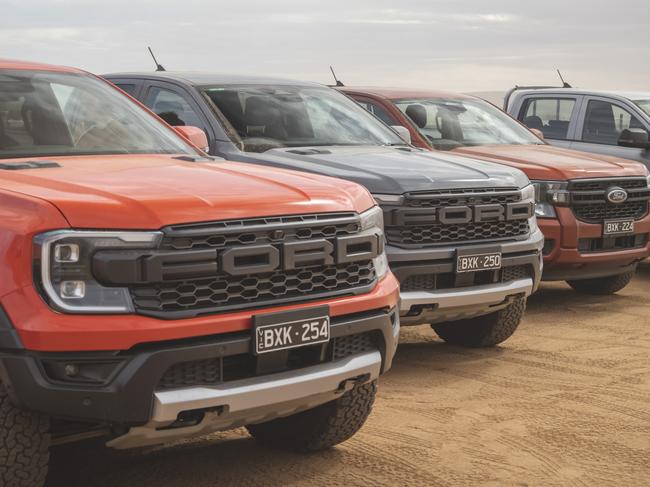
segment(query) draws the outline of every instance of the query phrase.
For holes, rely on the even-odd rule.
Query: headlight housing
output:
[[[368,229],[377,228],[383,233],[384,229],[383,211],[379,206],[375,206],[370,209],[360,214],[361,231],[370,230]]]
[[[374,230],[378,233],[378,237],[380,240],[380,252],[378,256],[373,259],[376,274],[379,279],[388,273],[389,268],[385,250],[384,222],[382,209],[378,206],[374,206],[374,207],[360,214],[361,232]]]
[[[539,218],[557,218],[555,206],[568,206],[570,202],[570,194],[567,190],[568,182],[552,181],[533,181],[533,185],[535,189],[535,202],[536,200],[535,215]]]
[[[134,309],[128,289],[119,287],[107,287],[96,281],[92,273],[91,259],[96,250],[109,249],[143,249],[156,247],[162,236],[159,232],[105,232],[64,230],[45,233],[35,237],[35,281],[45,297],[53,308],[66,313],[102,314],[117,313],[132,313]]]
[[[647,178],[647,184],[650,189],[650,175],[648,175]]]

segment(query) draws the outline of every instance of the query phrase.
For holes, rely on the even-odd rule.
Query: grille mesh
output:
[[[372,332],[364,333],[335,338],[332,343],[333,349],[333,359],[336,360],[356,354],[377,349]]]
[[[359,232],[359,226],[354,214],[342,213],[344,214],[313,215],[246,220],[177,226],[169,228],[173,234],[163,239],[163,248],[182,250],[193,249],[219,248],[235,245],[276,243],[286,240],[298,240],[324,238],[329,238],[344,235],[350,235]],[[325,216],[328,220],[327,224],[320,223]],[[337,224],[336,219],[343,220]],[[297,226],[291,227],[292,222]]]
[[[504,267],[500,270],[479,271],[471,273],[472,279],[465,281],[460,285],[456,286],[456,274],[452,272],[448,273],[432,274],[418,274],[407,277],[401,284],[400,288],[402,292],[413,291],[430,291],[452,289],[459,287],[465,287],[484,284],[492,284],[500,282],[509,282],[514,280],[532,277],[532,269],[530,265],[519,265]]]
[[[225,309],[229,307],[250,304],[257,306],[276,300],[299,298],[306,295],[333,292],[371,285],[375,280],[376,275],[371,261],[363,261],[358,263],[351,263],[336,265],[305,267],[306,268],[255,275],[241,276],[226,276],[215,278],[188,280],[147,286],[135,287],[131,289],[132,298],[137,308],[143,310],[155,310],[164,312],[216,308]]]
[[[255,357],[250,354],[244,354],[219,358],[191,361],[175,364],[168,368],[158,383],[157,390],[164,390],[187,387],[216,385],[225,382],[253,377],[255,376]],[[330,356],[332,360],[338,360],[352,355],[378,349],[373,331],[363,333],[333,338],[328,346],[331,351]],[[310,347],[302,347],[289,351],[289,358],[286,367],[292,370],[313,364],[306,362],[300,351]],[[312,347],[320,347],[323,345],[315,345]]]
[[[386,229],[386,235],[389,242],[404,245],[425,245],[455,242],[465,242],[504,239],[529,234],[529,225],[527,220],[515,220],[517,221],[472,223],[461,225],[447,225],[437,224],[426,226],[414,226],[390,227]]]
[[[631,178],[627,179],[603,179],[579,181],[570,181],[569,188],[571,195],[571,205],[573,213],[578,220],[588,223],[599,224],[605,220],[614,219],[632,219],[637,220],[643,218],[648,212],[648,200],[650,200],[650,192],[647,187],[647,182],[645,178]],[[607,190],[615,187],[625,189],[628,193],[629,199],[623,203],[615,204],[608,202],[606,196]]]
[[[629,218],[637,220],[643,218],[647,213],[648,209],[648,205],[647,201],[634,201],[616,205],[603,203],[601,204],[594,204],[574,206],[573,211],[576,217],[580,220],[590,223],[600,223],[607,219],[620,219]]]

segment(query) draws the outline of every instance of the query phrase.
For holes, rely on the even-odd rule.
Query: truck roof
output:
[[[47,71],[70,72],[84,73],[83,70],[65,66],[53,65],[28,61],[16,60],[0,58],[0,69],[9,70],[36,70]]]
[[[459,99],[472,98],[471,96],[458,93],[438,90],[414,89],[395,88],[387,87],[361,86],[347,86],[339,88],[342,91],[348,93],[364,93],[382,97],[393,100],[397,99],[416,98],[436,98]]]
[[[606,90],[593,90],[581,88],[564,88],[560,87],[556,88],[550,88],[528,89],[526,87],[522,87],[516,91],[519,93],[528,93],[532,92],[554,94],[556,93],[582,95],[595,95],[626,98],[632,100],[643,100],[650,99],[650,91],[645,92],[641,91],[628,91]]]
[[[108,78],[141,78],[152,79],[171,80],[194,85],[244,84],[257,85],[280,85],[303,86],[324,86],[317,83],[280,78],[251,75],[227,74],[223,73],[183,71],[158,71],[154,72],[123,72],[106,74],[101,76]]]

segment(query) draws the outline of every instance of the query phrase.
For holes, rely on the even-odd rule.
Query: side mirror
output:
[[[197,127],[191,126],[173,126],[174,130],[180,135],[187,140],[193,145],[206,152],[209,150],[209,145],[208,141],[207,136],[203,130]]]
[[[644,129],[634,128],[623,130],[620,135],[618,141],[618,145],[624,147],[647,149],[650,149],[649,134]]]
[[[408,128],[400,125],[392,125],[391,128],[398,134],[400,138],[406,142],[407,144],[411,144],[411,136],[410,132]]]
[[[539,138],[539,139],[544,140],[544,135],[542,131],[538,129],[533,128],[529,128],[529,129],[533,134]]]

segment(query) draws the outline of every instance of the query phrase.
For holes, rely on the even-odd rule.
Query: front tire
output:
[[[14,406],[1,383],[0,385],[0,485],[10,487],[39,487],[44,484],[48,468],[50,439],[48,418],[43,415],[22,410]]]
[[[507,340],[515,331],[518,327],[524,314],[526,306],[526,297],[519,297],[506,307],[496,312],[483,316],[441,324],[431,325],[436,334],[447,343],[475,348],[495,346]]]
[[[635,270],[618,275],[592,279],[578,280],[569,280],[567,282],[574,290],[585,294],[598,295],[608,295],[613,294],[621,290],[627,286],[635,275]]]
[[[371,411],[376,393],[376,380],[367,384],[356,386],[339,398],[315,408],[286,417],[276,419],[268,422],[246,426],[249,432],[258,442],[270,447],[299,452],[312,452],[332,447],[349,439],[363,426]]]

